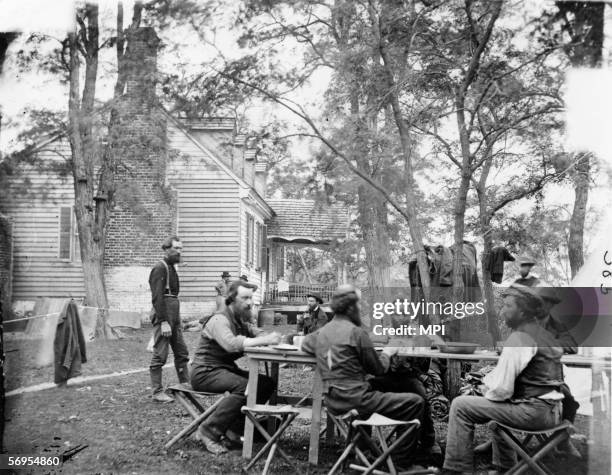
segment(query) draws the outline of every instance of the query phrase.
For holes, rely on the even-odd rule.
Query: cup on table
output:
[[[495,346],[495,350],[498,355],[500,355],[503,349],[504,345],[504,341],[497,341]]]
[[[293,337],[293,345],[301,349],[301,347],[305,337],[304,335],[297,335]]]

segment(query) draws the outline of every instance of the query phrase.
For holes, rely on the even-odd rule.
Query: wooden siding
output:
[[[257,222],[261,225],[265,224],[263,215],[254,207],[243,201],[242,200],[241,205],[240,219],[241,223],[240,248],[240,271],[239,275],[245,274],[250,282],[258,285],[258,289],[254,296],[254,304],[262,304],[265,288],[266,278],[265,269],[258,270],[259,249],[256,240],[254,246],[254,257],[255,261],[251,266],[247,261],[247,213],[254,217],[254,239],[256,239],[257,229]]]
[[[247,234],[240,228],[247,225],[243,208],[250,210],[257,222],[263,223],[261,212],[239,200],[239,184],[177,127],[168,123],[168,145],[172,159],[167,168],[167,183],[178,192],[178,232],[184,244],[185,264],[179,270],[181,277],[181,295],[187,300],[208,300],[215,297],[214,285],[219,281],[222,271],[228,270],[236,277],[245,272],[259,287],[256,302],[260,301],[266,276],[241,262]],[[84,297],[81,263],[62,260],[58,258],[60,207],[74,205],[73,177],[56,178],[31,167],[18,179],[21,184],[27,179],[29,184],[27,196],[14,194],[12,204],[0,203],[4,211],[14,222],[14,255],[13,300],[31,300],[37,297]],[[59,139],[45,148],[56,150],[69,158],[70,148],[66,139]],[[58,161],[63,159],[56,152],[40,152],[40,158]]]
[[[184,245],[184,264],[179,269],[181,280],[181,296],[187,300],[212,300],[216,294],[214,287],[219,280],[222,272],[228,270],[235,276],[239,270],[240,201],[239,197],[239,185],[181,131],[170,123],[168,130],[169,147],[179,152],[179,156],[168,166],[167,174],[169,183],[178,191],[178,233]]]
[[[37,168],[27,166],[11,185],[11,202],[1,204],[5,212],[13,221],[13,281],[12,296],[13,300],[32,300],[38,297],[84,297],[84,289],[80,256],[76,256],[71,260],[59,259],[59,222],[60,210],[62,206],[70,207],[74,206],[74,193],[71,175],[59,178],[53,174],[44,174]],[[58,139],[38,153],[38,158],[45,164],[60,163],[63,159],[57,152],[70,157],[70,145],[65,139]],[[27,191],[24,195],[22,187],[27,182]]]
[[[178,233],[183,243],[184,264],[179,269],[181,280],[181,296],[186,298],[213,299],[216,294],[214,287],[225,269],[235,275],[238,270],[239,214],[238,184],[227,176],[223,178],[211,178],[207,180],[186,180],[174,183],[174,187],[179,191],[179,226]]]

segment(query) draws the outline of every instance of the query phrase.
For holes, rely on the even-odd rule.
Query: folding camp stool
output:
[[[209,417],[222,400],[230,394],[229,392],[221,393],[198,392],[189,389],[179,384],[179,385],[170,386],[167,391],[175,398],[192,417],[193,419],[188,425],[172,438],[169,442],[165,444],[164,448],[168,450],[179,441],[189,436],[198,429],[199,425]],[[196,396],[213,397],[218,398],[207,409],[196,399]]]
[[[568,439],[573,430],[572,424],[568,421],[564,421],[559,425],[552,428],[537,431],[515,428],[510,426],[496,421],[489,422],[489,428],[494,434],[498,434],[512,447],[522,460],[521,460],[506,473],[509,474],[517,475],[530,469],[540,475],[549,475],[552,473],[544,467],[540,461],[545,455],[553,450],[563,441]],[[529,450],[527,446],[532,439],[538,440],[538,447],[534,450]],[[512,432],[520,432],[526,434],[525,438],[521,442]]]
[[[278,440],[291,423],[300,413],[299,409],[289,406],[259,405],[257,404],[253,407],[242,406],[241,410],[251,421],[254,426],[267,441],[263,448],[258,452],[244,469],[247,472],[257,462],[269,448],[269,452],[261,475],[267,474],[276,451],[292,466],[296,465],[283,450],[278,445]],[[280,423],[272,437],[261,424],[257,416],[272,417],[280,419]]]
[[[340,417],[334,415],[333,419],[341,433],[346,430],[346,435],[348,444],[330,471],[328,475],[333,475],[337,470],[342,469],[347,458],[354,452],[364,465],[352,463],[348,467],[366,474],[385,475],[416,474],[425,474],[434,472],[422,469],[398,472],[392,460],[391,453],[398,446],[408,437],[414,436],[421,423],[416,419],[411,421],[402,421],[391,419],[376,413],[372,414],[367,420],[356,420],[357,413],[353,410]],[[371,463],[367,456],[358,446],[361,439],[377,458]],[[381,428],[392,428],[391,434],[385,437]],[[378,468],[385,461],[389,471],[378,470]],[[408,426],[401,434],[397,431],[404,426]],[[367,427],[371,428],[373,437],[367,431]],[[390,444],[392,436],[396,434],[396,439]]]

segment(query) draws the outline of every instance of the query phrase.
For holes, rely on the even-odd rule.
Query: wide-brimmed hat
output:
[[[554,287],[544,286],[539,286],[534,288],[538,294],[543,300],[547,300],[555,304],[561,303],[561,299],[558,293]]]
[[[520,265],[530,265],[534,266],[536,263],[535,259],[528,255],[524,255],[520,257],[518,263]]]
[[[223,272],[221,277],[223,278],[227,277],[231,277],[230,273],[227,271],[225,271]]]
[[[323,304],[323,300],[321,296],[317,293],[315,292],[311,292],[306,295],[307,299],[309,297],[311,297],[317,300],[319,304]]]
[[[246,282],[248,282],[248,278],[247,275],[243,274],[240,277],[240,279]]]
[[[542,299],[536,288],[529,287],[521,284],[513,283],[501,293],[503,297],[510,296],[516,296],[521,297],[534,302],[539,302],[541,305]]]

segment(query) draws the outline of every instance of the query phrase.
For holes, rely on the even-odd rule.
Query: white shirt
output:
[[[493,401],[505,401],[511,398],[514,393],[515,380],[526,367],[537,352],[537,346],[536,342],[529,334],[519,331],[514,331],[506,341],[498,362],[495,368],[483,378],[483,382],[488,390],[484,393],[486,398]],[[549,399],[556,400],[563,399],[563,395],[559,392],[554,390],[538,397],[541,399]]]

